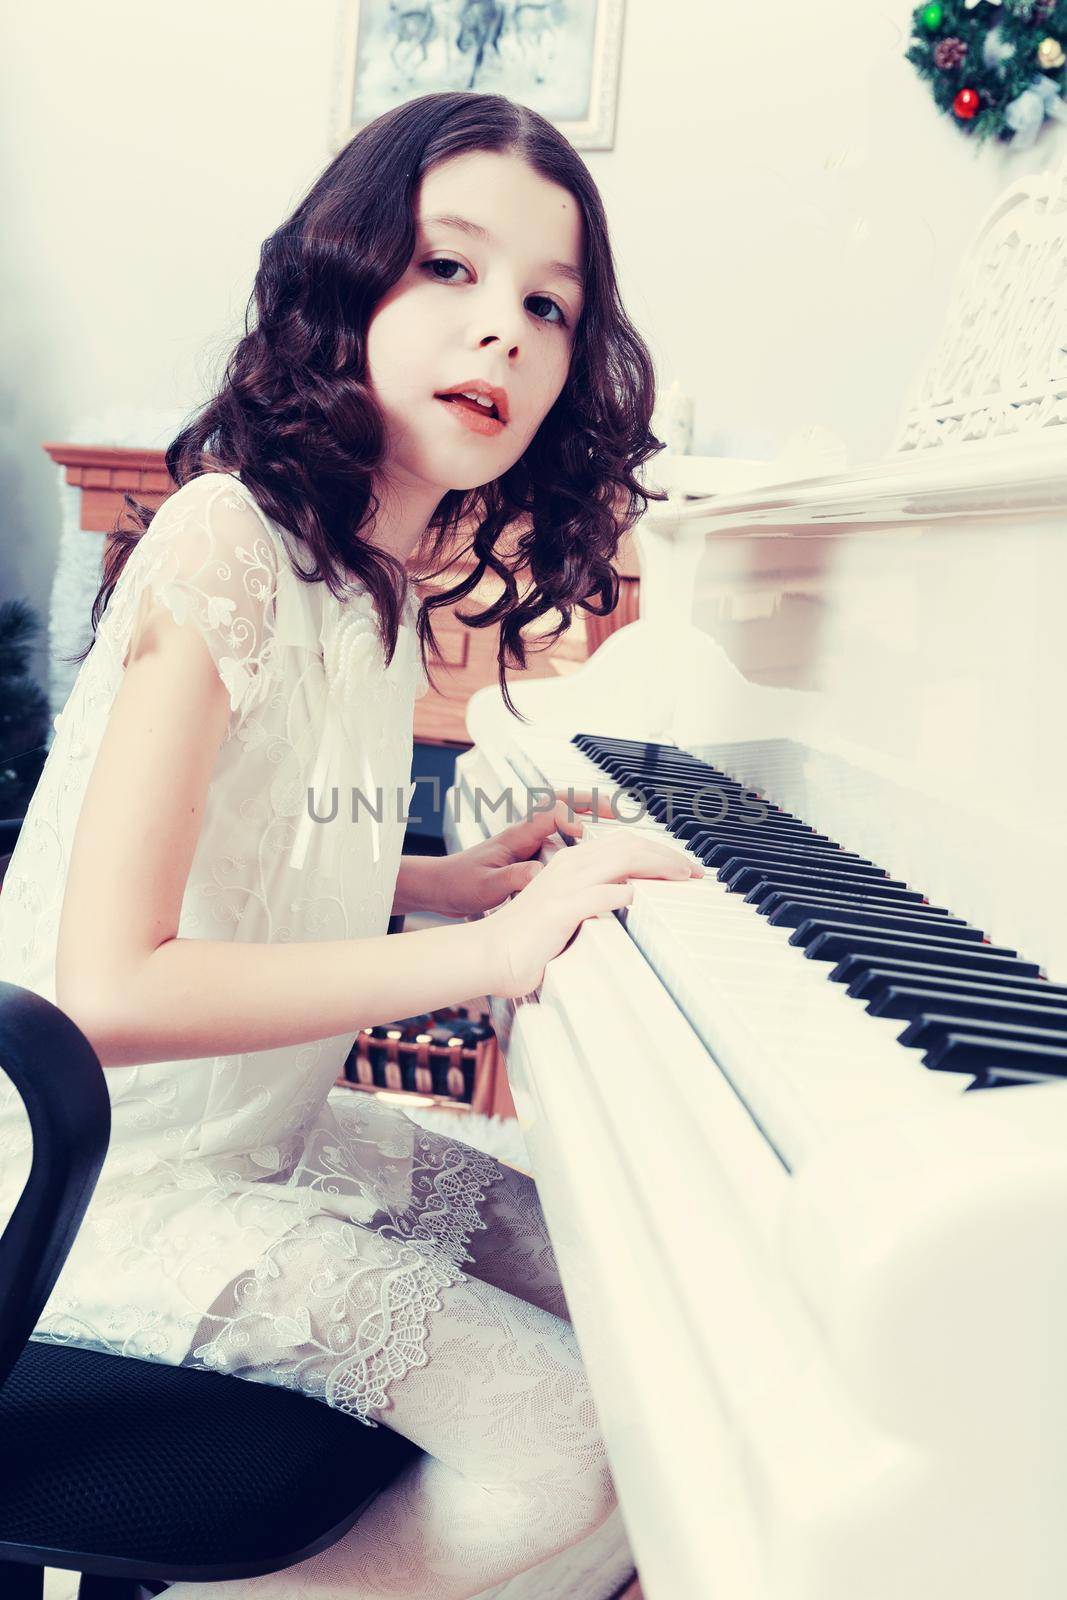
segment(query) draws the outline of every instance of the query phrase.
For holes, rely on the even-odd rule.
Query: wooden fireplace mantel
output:
[[[156,509],[176,487],[165,466],[164,453],[160,451],[69,443],[45,443],[43,447],[57,466],[65,468],[67,482],[81,489],[81,528],[91,532],[110,533],[122,507],[124,493],[129,492]]]

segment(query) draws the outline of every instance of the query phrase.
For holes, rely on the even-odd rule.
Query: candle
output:
[[[666,444],[666,453],[682,455],[690,453],[692,442],[693,420],[693,399],[683,392],[678,381],[674,380],[668,389],[659,395],[651,422],[652,432]]]

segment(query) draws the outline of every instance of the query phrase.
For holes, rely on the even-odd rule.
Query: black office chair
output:
[[[70,1249],[100,1173],[110,1134],[110,1103],[100,1062],[85,1036],[61,1010],[25,988],[0,981],[0,1065],[24,1100],[32,1131],[33,1153],[28,1181],[0,1242],[0,1593],[4,1600],[41,1600],[45,1566],[80,1572],[79,1600],[142,1600],[180,1579],[206,1582],[275,1572],[331,1545],[352,1526],[365,1506],[419,1452],[411,1442],[383,1427],[375,1430],[300,1393],[217,1374],[29,1339]]]

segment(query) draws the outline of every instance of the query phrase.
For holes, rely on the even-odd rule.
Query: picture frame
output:
[[[331,147],[336,154],[362,126],[393,106],[428,92],[451,89],[503,94],[540,112],[579,150],[613,149],[625,0],[338,0],[336,73],[331,123]]]

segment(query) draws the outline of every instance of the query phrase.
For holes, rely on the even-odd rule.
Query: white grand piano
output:
[[[577,848],[599,848],[613,826],[641,826],[701,856],[708,876],[682,884],[638,883],[628,910],[588,922],[528,1000],[496,1006],[508,1070],[598,1404],[633,1550],[650,1600],[1062,1600],[1067,1591],[1067,170],[1013,187],[989,216],[963,268],[942,342],[906,409],[893,451],[878,465],[782,483],[751,467],[748,487],[652,506],[636,531],[642,562],[641,614],[566,680],[521,684],[517,722],[492,688],[474,696],[449,808],[449,844],[461,848],[507,821],[474,798],[531,785],[598,787],[644,821],[596,824]],[[679,459],[676,487],[702,469]]]

